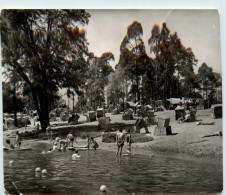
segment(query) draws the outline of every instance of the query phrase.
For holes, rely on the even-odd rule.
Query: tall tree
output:
[[[62,76],[64,72],[72,67],[74,60],[87,53],[87,42],[85,36],[85,31],[79,29],[78,24],[79,23],[83,25],[88,23],[88,21],[90,14],[83,10],[3,10],[1,13],[1,28],[3,65],[5,66],[11,67],[20,75],[24,82],[26,82],[30,89],[38,113],[42,128],[44,131],[49,122],[50,103],[54,101],[56,92],[58,91],[59,87],[62,87],[65,81]]]
[[[140,89],[140,85],[142,76],[144,75],[146,64],[142,63],[142,56],[146,54],[144,43],[142,39],[143,31],[143,29],[141,23],[135,21],[127,27],[127,33],[124,38],[120,46],[120,56],[119,65],[123,67],[125,70],[125,75],[126,73],[131,82],[134,83],[136,95],[135,94],[136,100],[134,101],[140,101],[141,94]]]
[[[196,65],[197,61],[191,49],[189,48],[185,48],[182,44],[180,39],[178,38],[177,33],[171,34],[165,22],[163,24],[161,32],[158,25],[154,25],[151,32],[151,36],[148,41],[150,48],[150,53],[154,56],[153,65],[154,70],[155,74],[153,79],[155,83],[155,88],[156,94],[155,98],[159,98],[163,99],[164,104],[166,102],[166,98],[172,97],[179,93],[179,85],[178,87],[180,77],[184,77],[184,82],[189,85],[190,89],[193,87],[194,73],[193,66]],[[178,71],[178,76],[175,75],[176,71]],[[177,88],[177,90],[174,89]]]
[[[108,82],[108,76],[112,71],[113,73],[113,69],[109,64],[111,60],[114,60],[114,55],[110,52],[105,52],[107,53],[103,53],[101,57],[96,57],[92,52],[89,56],[88,63],[89,68],[87,74],[87,78],[85,86],[86,91],[87,99],[90,103],[90,106],[92,106],[96,108],[97,106],[101,106],[105,99],[105,88]]]
[[[202,86],[203,91],[205,91],[205,99],[211,99],[213,98],[213,94],[216,92],[216,88],[220,86],[221,86],[220,78],[218,74],[214,73],[212,68],[207,65],[206,63],[202,63],[198,70],[198,77],[200,82]]]

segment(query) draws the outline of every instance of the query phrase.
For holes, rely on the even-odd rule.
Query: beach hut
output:
[[[213,119],[222,118],[222,104],[215,104],[217,105],[212,105],[211,110],[211,115]]]
[[[110,119],[111,121],[110,117],[101,117],[97,119],[99,120],[98,121],[99,125],[98,123],[99,129],[100,130],[104,129],[104,131],[108,131],[110,122]]]
[[[154,125],[155,123],[155,118],[156,114],[155,116],[154,111],[150,110],[148,110],[147,115],[147,124],[150,125]]]
[[[97,118],[104,117],[105,117],[105,110],[102,108],[98,108],[96,114],[97,112]]]
[[[5,128],[10,129],[15,129],[16,128],[14,124],[14,119],[10,118],[6,118],[8,119],[5,119]]]
[[[88,123],[89,122],[96,121],[96,115],[95,111],[88,111],[87,118]]]
[[[177,106],[175,109],[175,119],[177,120],[181,117],[183,117],[184,119],[185,113],[185,107],[181,106]]]

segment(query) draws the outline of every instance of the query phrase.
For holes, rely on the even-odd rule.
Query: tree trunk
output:
[[[136,76],[136,85],[137,95],[137,99],[138,97],[137,101],[140,101],[140,97],[139,84],[139,76]]]
[[[17,114],[17,107],[16,98],[16,94],[15,81],[14,82],[13,97],[14,111],[14,123],[15,127],[18,127]]]
[[[74,113],[74,96],[76,95],[73,95],[73,109],[72,107],[73,111]]]

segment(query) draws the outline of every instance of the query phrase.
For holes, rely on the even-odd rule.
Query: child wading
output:
[[[132,142],[131,137],[131,130],[129,129],[128,128],[126,137],[127,147],[127,153],[129,153],[130,155],[131,151],[131,146]]]
[[[90,140],[89,146],[95,149],[96,150],[99,146],[97,142],[95,141],[93,137],[91,137]]]

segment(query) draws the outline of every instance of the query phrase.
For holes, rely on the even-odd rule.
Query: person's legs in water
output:
[[[116,153],[116,157],[118,157],[118,155],[120,147],[118,145],[117,148],[118,148]]]

